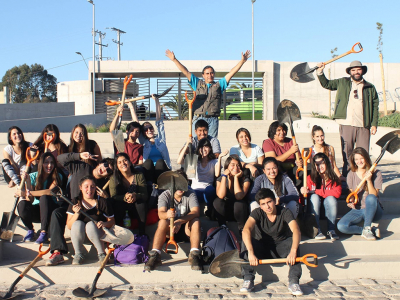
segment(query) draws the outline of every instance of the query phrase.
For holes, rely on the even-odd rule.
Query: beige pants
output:
[[[370,134],[370,130],[366,128],[362,127],[356,127],[348,125],[340,125],[339,129],[340,131],[342,151],[343,163],[343,168],[342,173],[346,178],[349,168],[350,168],[349,163],[349,158],[355,146],[364,148],[369,154]]]

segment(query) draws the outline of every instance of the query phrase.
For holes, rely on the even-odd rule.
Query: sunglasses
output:
[[[108,162],[104,162],[103,164],[106,169],[106,171],[108,175],[112,175],[113,173],[113,171],[109,166]]]
[[[154,130],[153,126],[147,126],[149,127],[144,127],[144,130],[145,132],[149,130]]]
[[[354,90],[354,98],[357,99],[358,99],[358,90]]]

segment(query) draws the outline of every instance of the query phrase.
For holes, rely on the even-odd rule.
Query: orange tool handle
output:
[[[108,106],[112,106],[119,105],[121,104],[121,101],[111,100],[109,100],[104,103]],[[137,97],[132,99],[125,100],[125,103],[132,102],[139,100],[142,100],[147,98],[144,96],[139,96],[141,97]]]
[[[48,141],[47,137],[50,136],[46,131],[43,136],[44,144],[45,142],[45,147],[44,152],[47,152],[48,146],[51,142],[53,142],[55,138],[55,134],[54,133],[51,135],[51,139],[49,140]]]
[[[359,184],[354,191],[349,194],[346,199],[346,202],[349,203],[352,196],[353,198],[354,196],[354,201],[351,201],[355,204],[357,204],[359,200],[358,195],[358,193],[361,189],[365,183],[366,182],[366,178],[363,178]],[[369,171],[373,173],[377,165],[377,163],[373,163],[373,164],[369,170]]]
[[[128,85],[131,81],[133,77],[132,73],[129,77],[128,79],[128,76],[125,77],[124,82],[124,89],[126,90]]]
[[[186,90],[185,94],[186,102],[188,103],[189,109],[189,137],[192,137],[192,112],[193,102],[195,101],[196,97],[196,93],[197,92],[193,91],[193,98],[191,101],[188,97],[188,93]]]
[[[41,251],[43,244],[41,243],[39,247],[38,255],[41,257],[47,254],[50,250],[50,245],[45,251]]]
[[[40,244],[38,254],[35,258],[18,277],[23,278],[28,272],[41,258],[43,256],[49,252],[50,250],[50,246],[48,247],[46,251],[41,251],[43,244]]]
[[[332,59],[327,61],[328,62],[324,62],[324,65],[326,65],[343,57],[353,53],[359,53],[363,51],[363,47],[362,47],[361,43],[357,42],[358,43],[354,44],[352,48],[348,51]],[[359,48],[359,50],[358,51],[354,49],[357,45]]]
[[[170,251],[175,253],[176,255],[178,252],[178,246],[175,240],[174,239],[174,218],[170,218],[170,238],[166,245],[165,249],[165,253],[166,252]],[[176,250],[168,250],[168,247],[171,245],[173,245],[175,249]],[[169,209],[175,214],[175,209],[173,208]]]
[[[31,147],[28,147],[26,151],[27,167],[31,165],[32,162],[37,159],[39,155],[39,151],[36,151],[35,155],[32,158],[30,155],[30,151]]]
[[[128,85],[132,79],[133,75],[131,74],[128,79],[128,76],[125,77],[124,82],[123,92],[121,100],[121,105],[123,108],[125,101],[126,90]],[[122,117],[122,112],[121,113],[120,111],[119,116]]]
[[[296,262],[301,262],[310,267],[314,267],[314,268],[318,266],[318,258],[316,254],[306,254],[305,256],[299,257],[296,258]],[[280,258],[278,259],[270,259],[258,260],[259,264],[269,264],[282,263],[286,263],[288,259],[284,258]],[[314,258],[314,262],[312,263],[308,262],[308,260],[307,259],[311,257]]]

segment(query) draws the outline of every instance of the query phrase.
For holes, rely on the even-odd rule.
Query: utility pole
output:
[[[112,39],[112,41],[118,45],[118,61],[120,61],[121,60],[120,47],[121,46],[124,44],[120,42],[120,36],[121,32],[123,34],[127,32],[121,30],[114,27],[113,27],[110,29],[117,32],[117,40]]]
[[[99,46],[99,61],[102,61],[102,47],[108,47],[108,43],[107,45],[103,45],[102,42],[102,38],[104,38],[106,34],[107,33],[103,33],[100,31],[96,30],[96,33],[100,34],[99,35],[99,42],[94,44],[100,45]]]

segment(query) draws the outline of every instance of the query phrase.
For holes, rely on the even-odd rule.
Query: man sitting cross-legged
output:
[[[302,272],[300,263],[296,262],[296,258],[299,254],[299,243],[301,238],[301,234],[297,223],[289,209],[276,205],[275,200],[275,195],[270,189],[262,188],[257,193],[255,198],[260,207],[253,210],[250,215],[246,223],[242,234],[243,242],[245,246],[242,253],[242,257],[249,261],[251,265],[246,265],[242,266],[242,273],[244,281],[243,286],[240,291],[243,292],[251,292],[254,288],[254,281],[255,275],[254,266],[258,266],[258,259],[283,258],[287,257],[287,263],[289,266],[289,291],[294,295],[303,295],[299,285],[299,280]],[[252,238],[251,232],[255,228],[255,236]]]
[[[189,238],[191,247],[188,260],[191,266],[192,270],[202,270],[200,250],[200,242],[201,230],[199,216],[200,214],[199,203],[197,198],[195,192],[189,189],[188,191],[177,190],[174,195],[175,216],[170,208],[171,193],[168,189],[160,195],[158,201],[158,212],[159,218],[158,227],[155,234],[153,244],[153,249],[149,253],[150,257],[145,265],[144,269],[148,271],[154,270],[157,266],[161,265],[161,249],[170,230],[170,218],[175,217],[174,225],[174,237],[175,241],[188,241]],[[187,176],[182,170],[178,170],[177,173],[182,175],[187,181]]]

